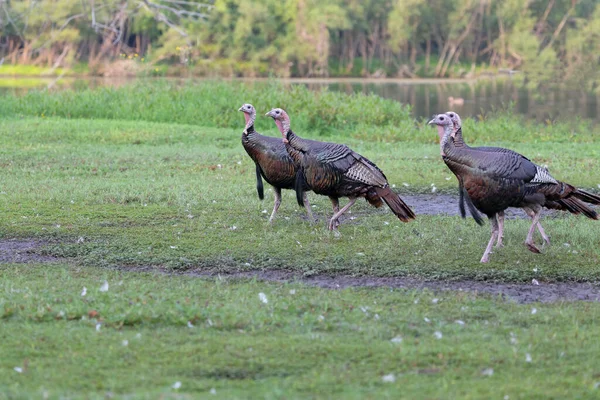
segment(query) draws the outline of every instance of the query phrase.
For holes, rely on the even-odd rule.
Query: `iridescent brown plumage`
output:
[[[331,199],[334,210],[334,214],[331,219],[328,226],[331,231],[337,228],[339,218],[356,202],[357,198],[364,197],[368,202],[376,207],[381,207],[384,201],[399,219],[406,222],[415,218],[415,214],[390,187],[384,174],[374,163],[342,144],[314,141],[301,138],[290,129],[290,122],[287,113],[277,107],[266,114],[274,119],[282,135],[287,151],[291,154],[301,152],[301,168],[302,174],[297,176],[303,180],[296,185],[297,194],[301,193],[301,189],[304,184],[317,194],[326,195]],[[349,203],[340,210],[338,201],[339,197],[349,197]]]
[[[584,203],[600,204],[600,197],[576,188],[571,185],[555,180],[546,169],[535,164],[525,157],[509,149],[489,147],[473,148],[466,145],[462,139],[462,128],[454,129],[453,122],[449,115],[439,114],[428,123],[438,125],[441,153],[445,163],[458,178],[461,194],[465,195],[465,201],[470,202],[481,212],[487,215],[492,225],[492,235],[480,262],[488,262],[493,242],[497,239],[501,242],[498,215],[503,216],[503,211],[509,207],[523,208],[533,219],[525,243],[530,251],[540,253],[533,241],[533,234],[537,226],[546,241],[549,241],[539,223],[540,214],[542,207],[566,210],[576,214],[582,213],[591,219],[598,219],[598,214]]]
[[[246,120],[246,126],[242,134],[242,143],[245,150],[255,163],[257,183],[257,191],[260,199],[264,199],[264,193],[262,179],[263,178],[272,186],[275,195],[274,206],[273,210],[269,219],[270,224],[273,220],[281,203],[281,189],[295,189],[296,175],[299,169],[299,156],[296,154],[296,161],[291,157],[281,140],[277,138],[262,135],[254,130],[254,121],[256,117],[256,112],[254,108],[251,104],[245,104],[238,110],[243,112]],[[304,192],[300,206],[304,206],[310,220],[314,220],[308,199]]]

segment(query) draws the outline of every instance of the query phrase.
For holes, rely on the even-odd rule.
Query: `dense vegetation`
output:
[[[262,115],[274,107],[281,107],[289,111],[293,128],[299,132],[310,132],[317,135],[341,134],[371,141],[408,141],[424,143],[433,143],[435,139],[427,127],[423,132],[424,121],[414,121],[410,112],[410,106],[376,96],[357,93],[349,95],[324,89],[315,92],[301,85],[286,85],[279,83],[248,83],[215,81],[185,82],[152,81],[117,87],[86,88],[79,90],[41,91],[30,91],[22,95],[0,96],[0,114],[8,116],[25,116],[79,118],[95,118],[119,120],[159,122],[239,129],[241,122],[237,108],[246,102],[251,102],[259,112],[257,126],[262,130],[274,129],[272,122]],[[534,123],[508,111],[488,115],[480,114],[477,121],[469,119],[464,122],[471,133],[469,140],[476,143],[494,142],[503,140],[515,142],[586,142],[594,140],[594,128],[586,120],[540,124]]]
[[[318,0],[216,0],[212,2],[161,0],[126,1],[108,0],[99,4],[91,0],[58,0],[45,2],[22,1],[0,3],[5,18],[0,19],[0,55],[6,58],[6,63],[33,63],[51,68],[76,67],[78,62],[86,61],[92,73],[164,73],[163,64],[186,66],[186,70],[205,75],[252,76],[433,76],[437,77],[473,75],[483,69],[519,69],[522,77],[534,83],[565,80],[589,89],[595,87],[600,69],[597,54],[600,37],[600,6],[596,0],[434,0],[372,0],[364,1]],[[103,65],[106,60],[120,60],[120,69],[113,70]]]

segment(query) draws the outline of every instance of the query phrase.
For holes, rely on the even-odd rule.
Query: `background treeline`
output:
[[[162,73],[178,69],[202,75],[310,77],[343,76],[434,77],[467,76],[489,72],[520,70],[521,77],[535,83],[565,81],[591,89],[600,75],[600,6],[598,0],[221,0],[203,2],[188,0],[59,0],[28,1],[0,0],[0,55],[6,64],[36,64],[53,68],[72,67],[85,62],[84,71],[107,75],[107,60],[133,72]]]

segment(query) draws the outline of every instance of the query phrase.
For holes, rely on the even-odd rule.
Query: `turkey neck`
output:
[[[472,155],[473,148],[469,147],[463,140],[461,127],[455,132],[457,133],[452,134],[452,128],[448,129],[449,133],[445,132],[440,144],[442,157],[446,160],[451,160],[461,164],[466,161],[469,160]]]
[[[250,114],[244,113],[244,116],[246,121],[246,125],[244,131],[246,134],[253,133],[254,131],[254,122],[256,117],[256,113],[255,111]]]
[[[469,147],[469,146],[465,144],[462,134],[462,127],[459,127],[456,132],[452,135],[453,141],[455,147]]]
[[[291,129],[287,131],[286,138],[290,146],[295,149],[302,152],[306,152],[309,150],[309,146],[308,142],[304,139],[303,139],[298,136],[297,136]]]
[[[447,155],[447,151],[448,151],[447,147],[449,147],[450,140],[449,140],[452,133],[452,126],[444,126],[438,125],[437,128],[440,141],[440,153],[442,157],[448,156]]]

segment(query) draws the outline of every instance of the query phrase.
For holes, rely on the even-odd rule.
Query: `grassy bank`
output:
[[[0,390],[5,398],[101,398],[114,396],[132,398],[197,398],[201,396],[233,399],[242,398],[433,398],[593,398],[598,392],[597,360],[600,355],[598,340],[600,304],[518,305],[464,294],[417,292],[383,289],[352,289],[333,291],[292,284],[238,283],[200,280],[196,278],[127,273],[78,267],[5,265],[0,267],[2,299],[0,314],[2,318],[3,357],[0,361]],[[99,291],[107,281],[108,291]]]
[[[350,95],[326,90],[315,92],[302,85],[285,85],[281,83],[253,83],[218,81],[182,82],[150,81],[115,88],[107,87],[55,92],[43,91],[32,91],[22,96],[0,96],[0,114],[9,116],[61,117],[75,119],[100,119],[157,122],[240,129],[241,119],[237,109],[244,103],[251,102],[260,113],[256,126],[262,131],[273,130],[272,122],[261,116],[275,106],[286,109],[291,116],[293,129],[299,133],[317,136],[351,136],[371,142],[378,141],[396,142],[435,143],[436,135],[423,130],[423,121],[414,121],[410,114],[409,106],[373,95],[358,93]],[[598,131],[585,121],[551,124],[539,124],[524,120],[519,116],[505,113],[485,117],[481,120],[465,120],[465,136],[471,143],[510,142],[530,143],[551,142],[593,142]]]

